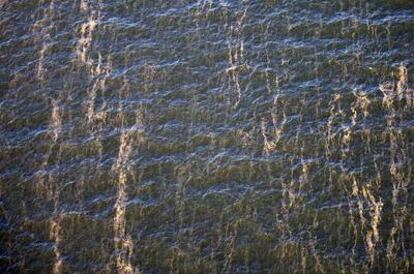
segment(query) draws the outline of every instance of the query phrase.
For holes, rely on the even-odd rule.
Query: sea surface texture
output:
[[[414,273],[414,0],[198,0],[0,0],[0,273],[189,273]]]

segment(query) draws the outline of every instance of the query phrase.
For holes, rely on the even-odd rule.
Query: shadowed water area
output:
[[[409,0],[268,0],[264,1],[208,0],[191,1],[141,0],[73,0],[0,0],[0,273],[377,273],[414,273],[414,2]]]

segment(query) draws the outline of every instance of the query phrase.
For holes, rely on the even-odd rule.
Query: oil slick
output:
[[[126,209],[127,195],[126,191],[127,185],[127,171],[126,167],[128,159],[132,149],[128,132],[122,132],[120,139],[120,146],[117,160],[113,168],[118,174],[117,187],[117,193],[115,206],[114,227],[114,235],[116,268],[120,274],[124,274],[137,273],[132,265],[130,261],[133,254],[133,248],[134,244],[130,235],[126,231]]]
[[[59,185],[51,170],[47,170],[52,153],[58,145],[58,140],[62,130],[62,122],[60,104],[59,100],[52,100],[51,105],[52,109],[49,122],[48,131],[51,143],[41,165],[40,171],[37,177],[37,187],[40,192],[44,194],[45,201],[50,201],[53,205],[53,214],[50,219],[50,224],[49,237],[53,242],[54,263],[52,270],[54,274],[62,273],[63,265],[62,255],[60,249],[61,241],[61,216],[58,210],[60,198],[60,194]],[[60,147],[59,149],[58,157],[60,157]]]
[[[121,133],[119,141],[120,144],[116,161],[112,167],[112,169],[116,179],[116,201],[114,206],[115,214],[113,220],[115,263],[118,273],[125,274],[140,273],[140,270],[132,264],[131,259],[134,254],[134,242],[127,230],[127,221],[126,216],[128,195],[127,192],[127,188],[129,169],[129,160],[135,145],[143,144],[144,140],[144,126],[143,109],[139,109],[136,113],[136,118],[135,125],[129,128],[125,128],[125,123],[124,108],[121,100],[118,109],[120,123],[121,125]],[[123,96],[129,94],[129,84],[127,79],[125,77],[123,86],[119,94]]]
[[[401,64],[398,69],[397,78],[398,76],[398,81],[388,81],[384,82],[379,85],[379,89],[383,95],[383,104],[386,108],[391,109],[394,103],[398,101],[404,100],[406,107],[411,108],[414,106],[414,88],[409,87],[408,82],[408,71],[407,67],[403,64]]]
[[[390,149],[389,158],[389,170],[392,180],[392,210],[393,222],[388,241],[386,244],[386,254],[388,267],[396,271],[408,271],[408,268],[397,269],[393,269],[394,262],[398,260],[400,255],[404,261],[409,258],[408,251],[404,245],[404,237],[408,230],[412,230],[412,227],[406,225],[409,221],[407,202],[410,184],[412,183],[412,159],[406,153],[409,149],[409,143],[406,142],[401,130],[399,121],[401,118],[401,113],[397,108],[402,106],[406,111],[410,111],[413,105],[413,90],[408,85],[408,74],[406,66],[400,65],[398,71],[398,81],[386,90],[382,84],[379,89],[384,93],[383,102],[383,107],[387,110],[386,121],[387,129],[383,134],[384,140],[388,140]]]
[[[228,49],[228,63],[229,67],[225,71],[229,79],[229,86],[235,90],[236,95],[236,99],[233,105],[233,109],[237,108],[240,102],[242,93],[241,89],[240,78],[240,71],[245,69],[247,65],[244,62],[244,44],[242,36],[243,34],[243,26],[247,13],[247,7],[242,14],[237,16],[236,24],[233,26],[232,24],[230,27],[227,43]]]
[[[57,210],[59,202],[59,198],[60,194],[59,191],[59,187],[54,181],[54,188],[51,192],[51,198],[54,204],[55,214],[54,212],[55,217],[52,217],[51,226],[50,236],[55,242],[53,247],[55,258],[55,262],[53,268],[53,273],[56,274],[62,273],[62,257],[59,248],[61,241],[60,230],[61,232],[60,219],[61,221],[60,214]],[[53,99],[52,104],[52,111],[50,129],[52,132],[52,143],[56,144],[59,136],[62,130],[62,122],[59,105],[59,102]]]
[[[79,61],[80,62],[86,65],[92,65],[92,60],[88,57],[88,53],[91,47],[92,40],[93,36],[93,34],[97,25],[97,20],[98,20],[96,12],[91,12],[91,14],[90,14],[87,22],[82,24],[80,28],[80,33],[81,37],[78,42],[76,51]]]
[[[46,68],[45,70],[46,55],[53,42],[51,33],[55,30],[56,27],[54,23],[55,13],[56,8],[54,0],[51,0],[48,7],[43,11],[43,15],[42,19],[38,20],[32,27],[32,31],[34,31],[35,35],[41,37],[42,46],[39,52],[39,58],[37,64],[36,75],[38,80],[42,83],[45,81],[45,76],[47,73]]]

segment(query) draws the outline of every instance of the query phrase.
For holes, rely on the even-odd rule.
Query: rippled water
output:
[[[169,1],[163,0],[83,0],[69,1],[47,0],[0,0],[0,272],[13,273],[413,273],[414,269],[414,2],[410,0],[291,0],[242,1],[230,0]]]

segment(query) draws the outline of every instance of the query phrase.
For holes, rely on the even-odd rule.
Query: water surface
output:
[[[409,273],[414,271],[414,6],[412,1],[354,0],[179,1],[109,0],[0,0],[0,241],[0,272],[11,273]]]

